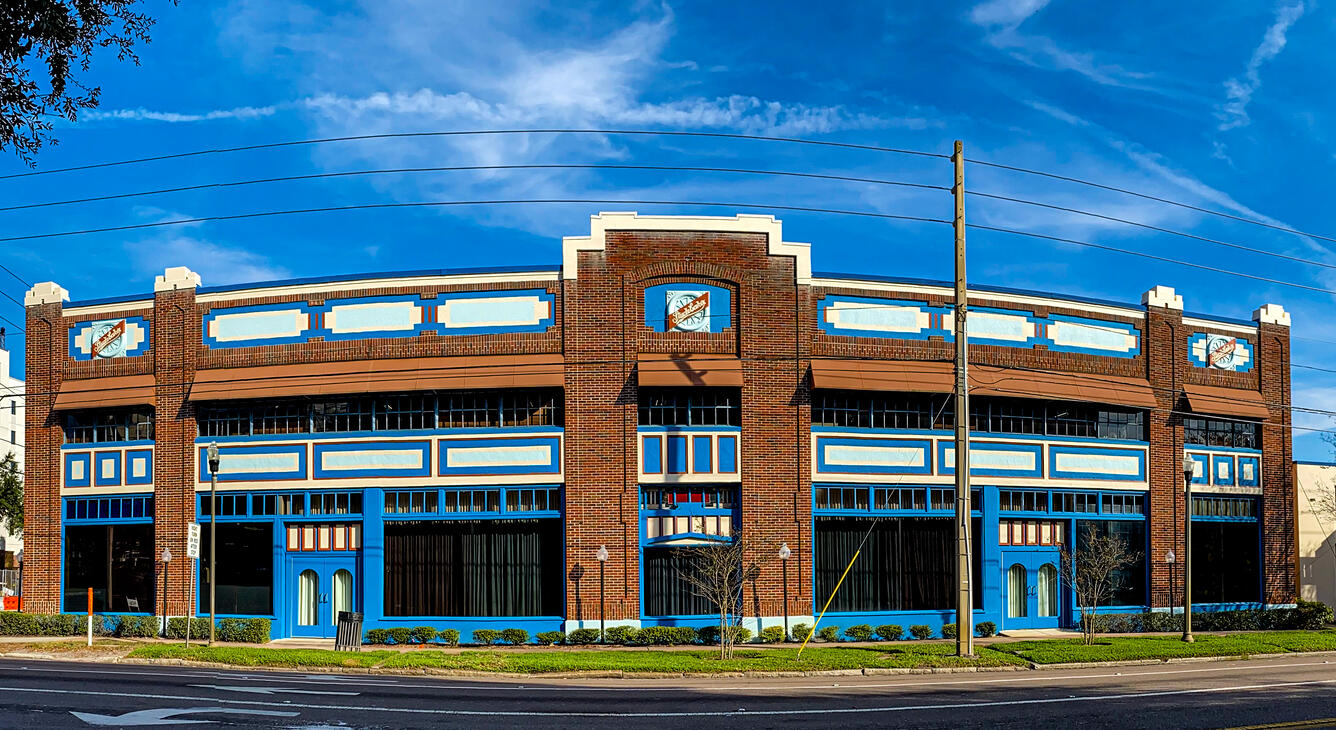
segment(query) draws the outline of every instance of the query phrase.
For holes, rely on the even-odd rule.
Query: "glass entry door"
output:
[[[1060,563],[1058,552],[1049,550],[1027,550],[1023,551],[1003,551],[1004,614],[1003,629],[1048,628],[1058,628],[1060,624],[1061,597],[1064,593],[1058,572]]]
[[[333,638],[336,632],[337,615],[341,611],[355,611],[358,603],[355,573],[355,558],[350,555],[337,557],[291,557],[288,562],[289,600],[289,634],[294,637]]]

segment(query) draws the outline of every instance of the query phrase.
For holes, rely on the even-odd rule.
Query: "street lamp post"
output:
[[[163,594],[162,610],[163,620],[163,633],[166,634],[168,619],[168,597],[169,593],[168,589],[169,565],[173,557],[170,548],[165,548],[161,554],[161,561],[163,564],[163,583],[164,587]]]
[[[789,631],[789,625],[788,602],[789,595],[788,578],[788,560],[791,556],[791,551],[786,542],[781,545],[779,552],[779,556],[781,560],[783,568],[783,601],[784,623],[784,636],[786,641],[790,638]]]
[[[210,598],[209,605],[210,613],[209,646],[212,646],[215,640],[216,618],[216,521],[217,508],[216,497],[217,478],[219,467],[219,452],[216,442],[211,442],[207,448],[207,458],[211,481],[210,498],[210,543],[209,560]]]
[[[600,624],[600,643],[605,643],[605,568],[609,555],[608,551],[604,545],[601,544],[595,556],[599,562],[600,568],[600,598],[599,602]]]
[[[1191,485],[1195,472],[1195,462],[1185,450],[1183,457],[1183,467],[1185,503],[1184,518],[1184,592],[1183,596],[1184,612],[1184,627],[1182,641],[1190,643],[1194,642],[1191,626],[1191,587],[1192,581],[1191,554],[1192,498]]]

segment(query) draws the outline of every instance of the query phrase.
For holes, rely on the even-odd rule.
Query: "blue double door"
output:
[[[337,615],[341,611],[357,611],[359,589],[356,578],[356,558],[350,554],[336,557],[322,556],[308,556],[292,557],[288,560],[287,573],[290,635],[294,637],[333,638],[336,634]]]
[[[1059,575],[1060,556],[1057,550],[1030,550],[1002,551],[1004,604],[1003,629],[1059,628],[1062,587]]]

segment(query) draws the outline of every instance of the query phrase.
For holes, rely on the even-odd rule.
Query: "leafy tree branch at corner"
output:
[[[22,475],[19,470],[14,454],[10,452],[0,462],[0,526],[13,536],[21,536],[24,526],[23,502],[24,500]]]

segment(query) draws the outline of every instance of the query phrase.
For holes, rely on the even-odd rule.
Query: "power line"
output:
[[[556,169],[591,169],[702,172],[781,176],[887,185],[950,192],[950,188],[943,186],[882,179],[789,171],[690,166],[611,164],[499,164],[495,165],[478,165],[377,169],[308,174],[203,184],[46,202],[0,207],[0,212],[23,210],[148,196],[162,194],[305,180],[389,174],[407,174],[432,172]]]
[[[1336,243],[1336,238],[1270,223],[1252,218],[1230,214],[1185,203],[1087,180],[1053,173],[970,158],[966,158],[967,162],[974,164],[1028,174],[1077,184],[1136,197],[1182,208],[1206,214],[1288,233]]]
[[[0,180],[138,164],[150,162],[246,151],[353,141],[413,138],[529,134],[598,134],[628,136],[655,136],[712,138],[763,141],[891,153],[942,159],[951,159],[948,155],[917,150],[798,138],[731,133],[608,129],[552,129],[473,130],[371,134],[287,141],[208,149],[37,171],[0,175]]]

